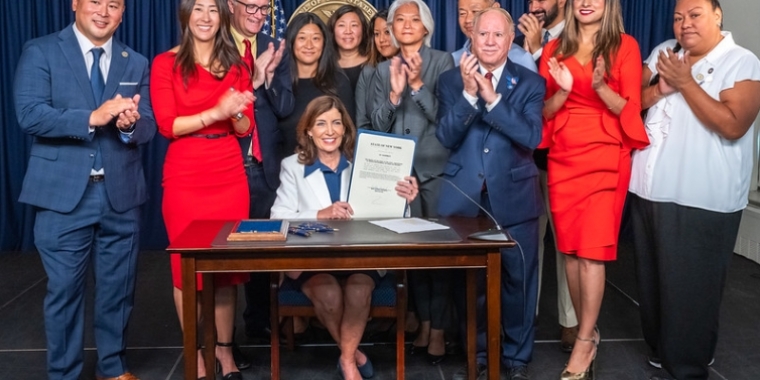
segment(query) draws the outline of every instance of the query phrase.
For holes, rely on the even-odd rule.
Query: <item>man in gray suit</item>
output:
[[[126,365],[126,329],[134,301],[135,272],[139,243],[140,206],[147,198],[139,145],[147,143],[154,135],[156,130],[149,99],[149,68],[147,59],[111,37],[121,22],[125,7],[124,0],[101,2],[72,0],[75,23],[56,33],[30,41],[26,44],[19,62],[14,85],[15,106],[20,127],[33,138],[29,163],[19,201],[35,206],[36,216],[34,230],[35,242],[48,277],[44,308],[49,379],[78,380],[83,368],[84,304],[86,276],[90,263],[95,277],[94,334],[98,352],[96,379],[135,380]]]

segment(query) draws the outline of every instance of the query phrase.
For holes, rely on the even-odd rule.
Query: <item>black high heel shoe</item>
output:
[[[223,373],[222,380],[243,380],[241,372],[237,371],[224,374]],[[230,342],[226,343],[218,342],[218,340],[215,344],[220,347],[233,347],[234,343]],[[217,365],[216,372],[218,373],[222,371],[220,362],[217,359]]]
[[[427,353],[428,345],[422,346],[417,346],[412,343],[409,350],[409,355],[419,355],[423,353]]]

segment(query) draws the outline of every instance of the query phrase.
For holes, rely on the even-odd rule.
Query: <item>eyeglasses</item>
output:
[[[271,9],[271,6],[265,5],[267,6],[258,6],[254,4],[247,4],[239,0],[234,0],[238,3],[245,6],[246,13],[253,15],[254,15],[258,12],[260,12],[262,16],[264,16],[268,15]]]

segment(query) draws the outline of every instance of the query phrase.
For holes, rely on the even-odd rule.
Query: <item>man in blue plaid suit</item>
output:
[[[126,364],[126,329],[134,301],[135,274],[139,244],[140,205],[148,199],[139,146],[151,140],[156,130],[149,99],[149,67],[147,59],[112,37],[124,13],[124,0],[101,2],[72,0],[76,21],[61,31],[27,42],[18,65],[14,86],[14,97],[18,121],[22,129],[33,137],[29,162],[19,201],[35,206],[34,239],[48,277],[44,308],[49,379],[78,379],[83,368],[84,302],[86,277],[91,264],[95,278],[94,335],[98,353],[96,379],[138,379],[129,373]]]

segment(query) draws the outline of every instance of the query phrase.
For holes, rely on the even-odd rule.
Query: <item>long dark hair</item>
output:
[[[337,9],[330,17],[327,24],[328,29],[333,33],[332,44],[336,52],[339,52],[339,48],[335,36],[334,37],[336,22],[344,15],[350,13],[355,13],[358,17],[362,28],[361,39],[358,47],[358,51],[361,56],[368,56],[370,51],[370,37],[371,39],[370,27],[366,17],[360,9],[354,5],[346,4]]]
[[[317,157],[317,148],[313,141],[308,134],[314,125],[318,116],[323,114],[334,108],[341,114],[342,123],[344,127],[344,134],[342,137],[340,149],[343,156],[349,161],[353,159],[354,147],[354,143],[356,135],[356,128],[342,101],[336,97],[327,95],[323,95],[316,98],[309,103],[300,119],[296,129],[298,162],[305,165],[310,165],[314,163]]]
[[[226,0],[215,0],[219,15],[219,28],[215,36],[213,48],[209,63],[209,71],[219,78],[223,78],[234,65],[244,66],[238,51],[233,42],[229,32],[230,28],[230,13]],[[179,9],[179,18],[181,30],[181,40],[175,61],[174,67],[181,72],[185,86],[189,79],[197,75],[194,52],[194,37],[189,27],[189,21],[195,5],[195,0],[182,0]]]
[[[596,60],[599,56],[603,57],[608,75],[612,66],[612,58],[617,52],[621,44],[624,28],[620,0],[606,0],[600,28],[596,34],[592,61],[595,65]],[[554,54],[554,56],[566,59],[574,55],[578,51],[580,35],[580,31],[577,19],[575,18],[573,2],[569,0],[565,5],[565,17],[566,23],[563,31],[559,39],[559,45]]]
[[[370,37],[369,41],[370,51],[368,61],[367,63],[373,67],[376,67],[379,63],[384,61],[388,59],[381,54],[375,44],[374,32],[375,24],[376,20],[381,19],[386,21],[387,24],[388,10],[384,9],[377,12],[371,19],[369,23],[370,27]]]
[[[294,44],[298,34],[305,25],[312,24],[316,25],[320,30],[323,36],[323,48],[318,63],[317,71],[313,80],[316,87],[323,92],[337,96],[337,92],[335,76],[339,69],[337,62],[336,54],[332,44],[328,42],[332,39],[331,34],[322,20],[316,15],[309,12],[297,14],[291,21],[287,29],[286,41],[291,61],[290,68],[294,91],[295,91],[299,79],[298,70],[298,64],[294,48]]]

